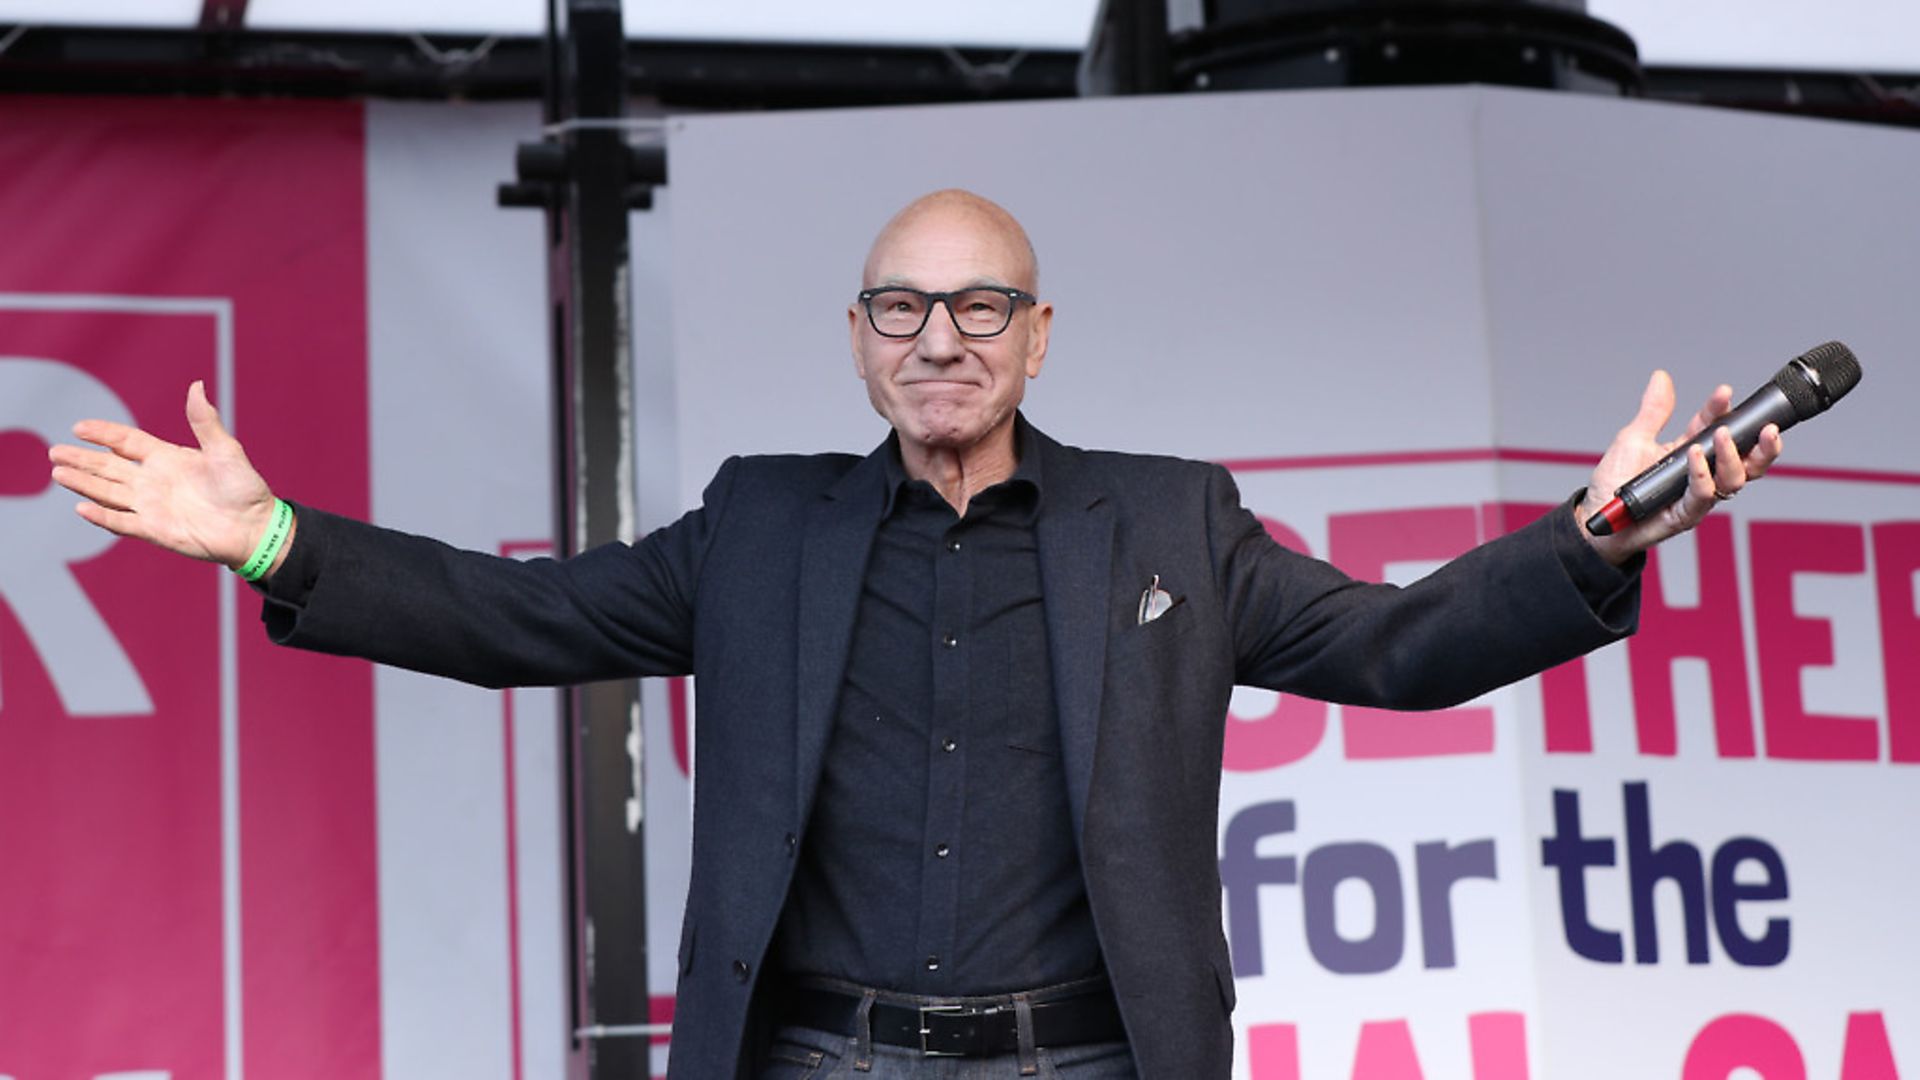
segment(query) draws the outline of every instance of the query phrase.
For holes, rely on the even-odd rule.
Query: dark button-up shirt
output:
[[[926,482],[907,479],[895,449],[888,457],[889,497],[867,566],[847,670],[817,796],[776,948],[786,972],[833,976],[868,986],[922,994],[965,995],[1025,989],[1078,978],[1101,970],[1100,957],[1072,831],[1050,668],[1034,528],[1042,488],[1037,447],[1022,423],[1020,461],[1013,477],[972,497],[963,518]]]

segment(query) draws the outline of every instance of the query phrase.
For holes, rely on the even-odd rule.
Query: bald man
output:
[[[1582,492],[1535,524],[1477,549],[1408,588],[1363,584],[1270,540],[1217,465],[1066,448],[1024,421],[1017,407],[1045,360],[1052,317],[1025,232],[1006,210],[972,193],[943,190],[914,201],[879,232],[848,315],[855,370],[892,432],[872,454],[734,458],[722,465],[695,512],[637,542],[530,564],[468,552],[278,501],[194,384],[186,407],[199,448],[172,447],[135,428],[83,420],[75,435],[102,448],[54,447],[54,479],[86,498],[79,512],[95,525],[232,567],[260,585],[271,638],[497,687],[692,673],[701,680],[692,875],[682,936],[671,1074],[677,1078],[829,1076],[1223,1080],[1231,1073],[1233,980],[1222,931],[1215,844],[1224,716],[1236,683],[1378,707],[1444,708],[1630,633],[1637,612],[1638,556],[1765,472],[1782,448],[1771,427],[1744,460],[1721,433],[1714,471],[1695,450],[1687,496],[1651,519],[1601,540],[1577,527],[1617,486],[1672,448],[1657,437],[1673,410],[1672,384],[1659,372]],[[1723,386],[1688,423],[1688,438],[1729,408]]]

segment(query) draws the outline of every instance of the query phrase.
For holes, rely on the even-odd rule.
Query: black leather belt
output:
[[[876,1000],[868,1014],[872,1041],[915,1049],[928,1056],[989,1056],[1015,1053],[1019,1047],[1016,1007],[1011,996],[971,1000],[966,1004],[913,1006]],[[1073,1045],[1124,1040],[1125,1034],[1119,1011],[1108,987],[1087,994],[1030,1004],[1035,1047]],[[853,1036],[862,995],[817,987],[793,986],[786,991],[781,1022]]]

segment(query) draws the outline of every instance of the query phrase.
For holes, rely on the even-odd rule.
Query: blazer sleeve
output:
[[[692,670],[695,602],[707,550],[725,510],[739,462],[729,459],[706,490],[702,506],[634,544],[606,544],[569,559],[517,560],[471,551],[301,506],[294,550],[266,591],[261,618],[275,643],[365,659],[490,687],[567,684],[632,676],[686,674]]]
[[[1638,562],[1622,570],[1606,563],[1578,535],[1569,504],[1521,529],[1485,543],[1407,587],[1355,581],[1330,564],[1276,544],[1241,502],[1231,476],[1219,469],[1209,483],[1209,532],[1235,654],[1236,682],[1333,701],[1413,710],[1448,707],[1631,634],[1638,619]]]

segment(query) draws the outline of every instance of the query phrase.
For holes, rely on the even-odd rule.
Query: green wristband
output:
[[[268,528],[251,556],[236,572],[249,583],[257,582],[264,576],[284,547],[289,537],[294,518],[292,508],[283,500],[276,498],[273,515]]]

